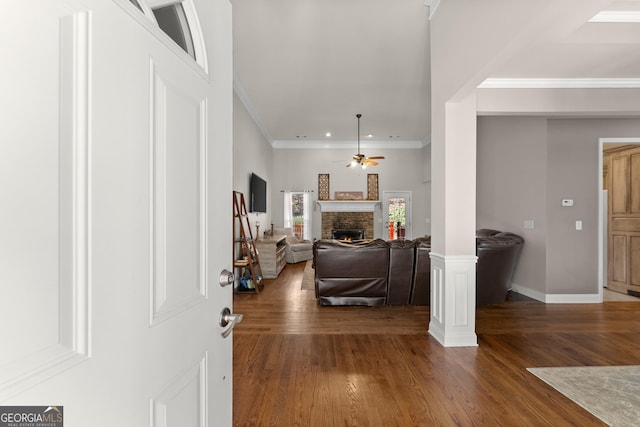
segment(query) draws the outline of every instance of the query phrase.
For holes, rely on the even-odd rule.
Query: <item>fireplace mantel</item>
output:
[[[317,202],[320,206],[322,212],[374,212],[377,206],[381,202],[378,200],[318,200]]]

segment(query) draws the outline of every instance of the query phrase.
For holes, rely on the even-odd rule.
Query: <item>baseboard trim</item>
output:
[[[474,333],[460,335],[450,336],[446,336],[443,329],[438,325],[433,322],[429,323],[429,334],[433,337],[444,347],[478,347],[477,335]]]
[[[516,284],[512,284],[512,289],[513,291],[534,299],[541,302],[552,304],[572,304],[595,303],[602,303],[602,296],[598,294],[547,294],[521,286]]]
[[[571,304],[594,303],[602,303],[602,297],[597,294],[547,294],[545,303]]]
[[[534,290],[512,283],[512,288],[511,286],[512,291],[523,295],[541,302],[545,302],[545,294],[538,291]]]

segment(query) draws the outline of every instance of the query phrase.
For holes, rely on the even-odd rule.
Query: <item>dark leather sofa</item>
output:
[[[362,305],[371,306],[392,305],[430,305],[430,258],[431,242],[428,236],[411,240],[401,240],[385,241],[380,239],[351,242],[345,242],[334,240],[319,240],[313,243],[313,259],[315,271],[316,297],[321,305]],[[481,228],[477,233],[476,239],[478,260],[476,278],[476,307],[503,302],[506,298],[522,247],[524,240],[516,234]]]

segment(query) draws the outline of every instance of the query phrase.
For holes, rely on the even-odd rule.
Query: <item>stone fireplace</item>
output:
[[[329,239],[333,238],[334,232],[342,230],[357,231],[363,231],[364,238],[370,239],[374,238],[374,210],[379,201],[339,201],[318,201],[321,207],[322,226],[321,231],[321,239]]]

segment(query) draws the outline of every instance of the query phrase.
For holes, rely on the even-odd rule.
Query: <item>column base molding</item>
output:
[[[477,336],[475,332],[476,269],[477,255],[447,256],[431,252],[431,297],[429,333],[445,347],[458,347],[477,346]]]

